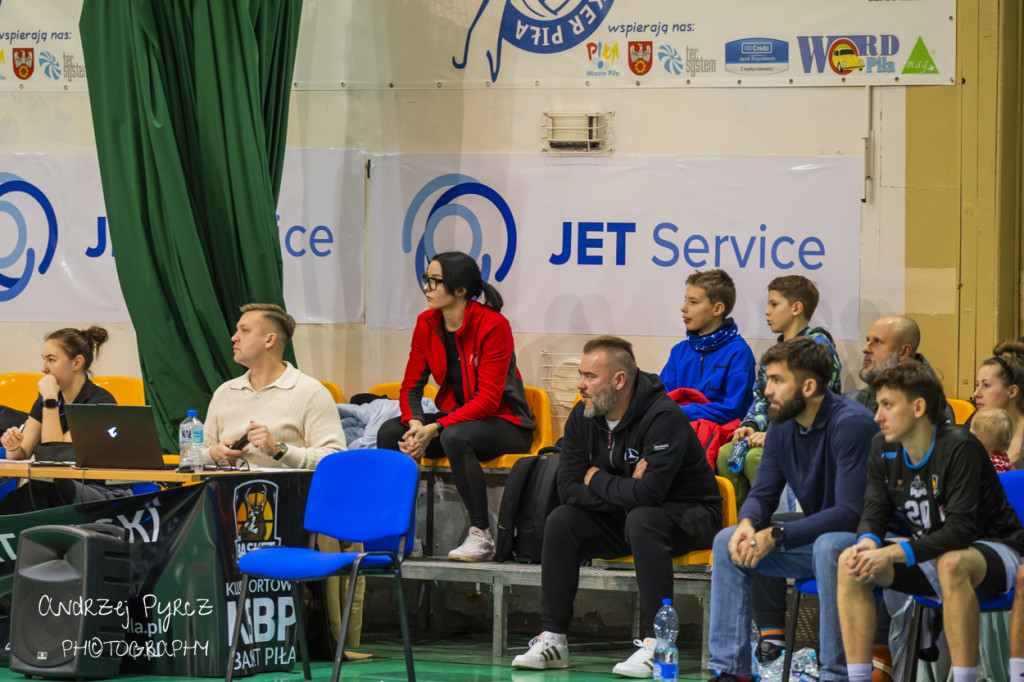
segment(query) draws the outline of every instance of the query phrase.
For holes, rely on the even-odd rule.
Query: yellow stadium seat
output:
[[[716,476],[719,492],[722,498],[722,528],[728,528],[738,523],[735,493],[732,483],[724,477]],[[699,565],[710,565],[712,561],[712,549],[692,551],[673,559],[673,566],[680,567]],[[604,560],[605,564],[616,565],[632,564],[634,560],[632,555],[615,559]]]
[[[524,457],[537,455],[540,450],[553,444],[552,437],[552,426],[550,402],[547,392],[535,387],[525,386],[525,393],[527,402],[535,418],[535,428],[530,452],[526,453],[508,454],[497,457],[489,461],[481,462],[481,466],[486,469],[498,469],[511,468],[516,461]],[[422,458],[419,463],[424,466],[441,467],[447,467],[451,465],[447,458],[432,459]]]
[[[975,406],[966,400],[948,398],[947,400],[953,411],[956,424],[960,425],[965,424],[967,420],[975,411]]]
[[[335,403],[345,403],[344,395],[340,387],[334,382],[324,380],[320,380],[321,384],[328,389]]]
[[[111,393],[119,405],[141,406],[146,405],[143,382],[140,378],[119,376],[101,376],[92,378],[93,383]]]
[[[24,412],[29,412],[32,406],[38,397],[38,381],[44,376],[40,373],[7,373],[0,375],[0,404]]]
[[[375,385],[368,392],[374,395],[383,395],[395,400],[400,398],[401,382],[390,382]],[[430,384],[426,384],[423,389],[423,396],[432,400],[436,399],[437,387]]]

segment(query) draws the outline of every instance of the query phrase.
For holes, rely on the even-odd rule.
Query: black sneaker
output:
[[[785,650],[784,646],[780,646],[768,640],[762,639],[759,642],[755,652],[755,656],[759,664],[765,664],[775,660],[781,656]]]

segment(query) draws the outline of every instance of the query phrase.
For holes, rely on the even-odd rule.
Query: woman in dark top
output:
[[[451,560],[482,561],[493,558],[494,546],[489,529],[486,484],[480,463],[508,453],[529,452],[535,420],[526,401],[523,382],[517,369],[513,338],[508,320],[500,314],[503,299],[491,285],[483,281],[478,265],[469,255],[459,252],[446,252],[435,255],[422,279],[428,308],[417,319],[400,396],[402,416],[384,423],[378,434],[377,447],[400,450],[414,457],[449,458],[455,485],[469,512],[471,528],[465,543],[448,553]],[[424,387],[432,376],[440,388],[435,400],[439,413],[424,414],[421,401]],[[475,300],[482,295],[486,303]]]
[[[115,404],[116,400],[108,391],[95,385],[87,376],[100,347],[108,340],[108,332],[100,327],[92,326],[84,330],[65,328],[47,334],[42,348],[43,376],[38,383],[39,396],[31,409],[29,418],[22,427],[10,427],[0,438],[8,459],[25,459],[31,456],[41,443],[72,442],[64,411],[65,404]],[[85,484],[69,480],[61,480],[53,483],[33,481],[8,495],[0,504],[0,514],[25,512],[35,509],[120,496],[127,494],[118,487],[110,488],[99,483]]]

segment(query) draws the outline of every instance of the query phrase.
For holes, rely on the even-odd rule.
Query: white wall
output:
[[[861,88],[635,89],[313,90],[296,90],[292,92],[288,145],[294,147],[360,147],[370,152],[540,152],[542,111],[613,111],[614,148],[618,154],[837,154],[861,156],[870,122],[875,141],[870,158],[872,174],[862,212],[860,319],[862,330],[881,313],[902,312],[904,269],[904,176],[905,98],[903,87],[867,89]],[[294,341],[299,362],[308,373],[340,383],[347,396],[402,375],[408,348],[409,332],[370,329],[364,325],[302,325]],[[42,93],[0,92],[0,149],[7,151],[68,151],[94,148],[87,93]],[[88,324],[88,320],[65,320],[49,324],[0,321],[0,371],[38,371],[42,334],[59,326]],[[544,386],[541,351],[576,353],[585,337],[521,333],[516,335],[520,366],[527,384]],[[134,334],[130,325],[109,325],[113,337],[95,368],[97,374],[140,375]],[[633,339],[641,368],[658,371],[677,338],[637,337]],[[844,388],[855,388],[860,344],[844,342],[839,350],[844,363]],[[742,291],[738,294],[763,300],[765,292]],[[770,344],[766,340],[752,344],[757,355]],[[401,35],[387,35],[379,41],[401,40]],[[678,317],[677,307],[669,307],[664,314]]]

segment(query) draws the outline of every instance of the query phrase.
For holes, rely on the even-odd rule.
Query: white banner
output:
[[[817,283],[821,299],[813,320],[841,340],[858,340],[860,199],[861,159],[850,157],[750,156],[694,156],[570,158],[535,155],[409,155],[372,156],[369,324],[376,327],[409,328],[425,306],[418,280],[433,252],[455,249],[470,253],[506,300],[504,312],[517,332],[681,336],[685,333],[680,313],[687,276],[698,269],[724,268],[734,279],[739,295],[732,315],[747,338],[773,338],[764,320],[767,284],[778,275],[801,274]]]
[[[78,25],[83,0],[4,0],[0,5],[0,90],[49,91],[83,91],[87,90],[85,78],[86,70]]]
[[[108,235],[97,156],[92,153],[0,154],[0,318],[4,321],[73,321],[122,322],[130,320],[119,285]],[[299,322],[346,323],[363,321],[364,277],[365,153],[360,150],[287,150],[281,193],[278,222],[284,266],[286,305]]]
[[[807,86],[951,84],[956,80],[956,0],[642,0],[458,0],[412,3],[395,0],[305,0],[294,79],[300,88],[341,89],[536,87],[581,88]]]

